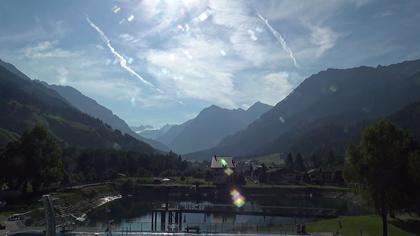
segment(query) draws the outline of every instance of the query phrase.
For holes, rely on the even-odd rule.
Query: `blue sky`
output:
[[[0,58],[12,63],[32,78],[42,80],[49,83],[73,86],[112,110],[131,125],[148,124],[159,126],[169,123],[180,123],[195,116],[200,110],[212,104],[228,108],[246,108],[257,101],[274,105],[286,96],[305,78],[314,73],[329,68],[345,68],[362,65],[383,65],[407,60],[420,58],[420,1],[366,0],[306,0],[272,1],[154,0],[71,0],[1,0],[0,5]]]

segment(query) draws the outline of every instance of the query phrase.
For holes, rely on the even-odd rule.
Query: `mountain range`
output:
[[[156,149],[163,151],[169,151],[169,148],[165,145],[157,141],[145,138],[141,136],[135,132],[130,128],[126,122],[116,115],[109,109],[101,105],[91,98],[86,96],[79,91],[74,88],[70,86],[49,85],[44,82],[46,86],[54,90],[76,108],[82,112],[87,114],[93,117],[101,120],[105,123],[109,125],[114,129],[120,130],[120,131],[129,135],[141,141],[145,142],[149,144]]]
[[[151,139],[156,140],[158,139],[167,132],[175,125],[169,124],[167,124],[158,129],[148,128],[140,130],[139,127],[137,127],[131,128],[135,131],[142,136]],[[142,127],[148,127],[146,126],[148,125],[144,126]]]
[[[215,147],[210,149],[188,154],[184,156],[193,159],[202,159],[217,154],[221,155],[250,156],[277,152],[281,153],[298,152],[309,154],[324,151],[334,151],[342,154],[347,143],[354,139],[357,133],[353,131],[377,119],[390,117],[405,107],[420,100],[420,60],[399,63],[387,66],[369,67],[364,66],[350,69],[328,69],[313,75],[302,82],[296,89],[269,111],[253,122],[245,129],[225,138]]]
[[[363,127],[380,118],[387,118],[402,128],[409,129],[417,139],[420,139],[420,66],[420,60],[408,61],[386,66],[368,67],[364,66],[347,69],[328,69],[308,77],[284,99],[278,103],[274,107],[258,102],[247,109],[227,109],[213,105],[202,110],[196,117],[178,125],[166,125],[158,130],[148,126],[129,127],[126,122],[117,116],[110,110],[70,86],[51,85],[31,79],[11,64],[0,61],[0,146],[17,139],[24,132],[38,123],[44,124],[60,141],[63,145],[72,145],[91,148],[111,148],[131,150],[147,153],[172,150],[183,155],[187,159],[202,160],[214,155],[230,155],[238,157],[251,157],[264,154],[277,153],[299,152],[305,155],[333,152],[343,155],[346,146],[351,142],[356,141]]]
[[[151,135],[155,135],[157,141],[164,143],[174,151],[181,154],[192,152],[209,148],[216,146],[222,139],[228,135],[233,134],[246,127],[261,115],[271,109],[273,107],[259,102],[257,102],[246,110],[242,109],[229,109],[223,108],[213,105],[204,109],[194,118],[179,125],[164,126],[162,129],[156,131]],[[153,131],[147,131],[149,136]],[[143,132],[141,134],[143,135],[147,132]]]
[[[141,125],[137,126],[130,126],[130,129],[137,133],[140,133],[147,130],[152,130],[154,129],[153,126],[149,125]]]
[[[89,148],[109,148],[131,150],[143,153],[156,153],[157,151],[148,144],[120,131],[113,128],[99,119],[82,112],[73,105],[54,90],[48,87],[43,83],[30,79],[11,64],[1,61],[0,68],[0,145],[4,145],[9,142],[14,140],[30,128],[39,123],[45,125],[59,140],[61,144],[65,146],[70,145]]]

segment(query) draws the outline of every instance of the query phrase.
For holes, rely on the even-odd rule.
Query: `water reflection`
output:
[[[95,210],[88,215],[88,220],[82,226],[104,229],[108,228],[108,223],[112,221],[111,228],[114,231],[183,231],[190,227],[196,227],[200,229],[200,232],[215,232],[251,231],[255,232],[260,227],[283,224],[284,225],[291,225],[309,221],[309,218],[284,217],[276,216],[248,215],[222,213],[199,213],[183,212],[180,216],[173,212],[155,212],[156,216],[152,215],[155,209],[165,209],[166,202],[162,201],[144,201],[143,199],[134,197],[127,197],[112,202]],[[226,202],[215,203],[208,201],[200,202],[184,201],[170,201],[168,204],[168,209],[210,209],[215,210],[232,208],[237,209],[232,203]],[[255,203],[250,202],[246,202],[241,209],[251,211],[249,210],[261,211],[261,206]],[[152,227],[154,222],[155,228]]]

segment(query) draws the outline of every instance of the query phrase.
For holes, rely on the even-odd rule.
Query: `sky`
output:
[[[151,125],[158,127],[168,123],[181,123],[196,116],[202,109],[213,104],[227,108],[246,108],[258,101],[274,105],[283,99],[306,78],[313,74],[328,68],[346,68],[364,65],[372,66],[392,64],[406,60],[420,59],[420,1],[416,0],[253,0],[246,1],[232,0],[58,0],[1,0],[0,5],[0,59],[12,63],[31,78],[55,84],[72,86],[111,110],[131,125]]]

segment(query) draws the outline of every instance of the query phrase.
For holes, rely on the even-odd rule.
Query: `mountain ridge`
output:
[[[133,131],[123,119],[114,114],[111,110],[100,104],[95,100],[85,95],[78,90],[70,86],[52,85],[42,82],[43,83],[50,88],[54,90],[64,98],[72,105],[81,111],[91,116],[99,119],[111,126],[111,127],[129,135],[141,141],[145,142],[149,144],[156,149],[163,151],[169,151],[168,147],[154,140],[152,140],[142,137]]]
[[[312,75],[306,79],[284,99],[278,103],[274,107],[252,123],[245,129],[223,139],[217,147],[199,152],[184,155],[192,159],[217,154],[223,155],[250,156],[272,151],[287,151],[291,148],[283,146],[284,142],[291,142],[290,137],[301,137],[313,127],[327,125],[332,122],[341,127],[350,126],[362,121],[385,117],[420,98],[420,59],[393,64],[388,66],[368,67],[364,66],[347,69],[328,69]]]
[[[15,71],[11,71],[4,66],[0,66],[0,115],[0,128],[2,132],[7,134],[2,137],[20,135],[35,125],[40,123],[47,127],[55,137],[59,139],[61,144],[65,146],[70,145],[89,148],[109,148],[129,150],[152,154],[156,152],[151,146],[128,135],[124,135],[119,130],[114,130],[109,126],[101,121],[86,114],[81,112],[73,106],[56,92],[37,81],[23,77]],[[3,140],[4,145],[8,140]]]
[[[272,108],[269,105],[258,102],[246,110],[240,108],[236,109],[230,109],[224,108],[214,105],[204,108],[196,117],[181,124],[170,128],[167,132],[157,139],[174,149],[175,152],[184,153],[192,151],[199,150],[217,145],[223,137],[234,133],[239,130],[244,128],[263,113]]]
[[[171,129],[174,125],[168,124],[165,125],[158,129],[142,129],[144,130],[137,132],[142,136],[151,139],[156,140],[162,136],[163,135]],[[131,128],[134,130],[136,129]]]

